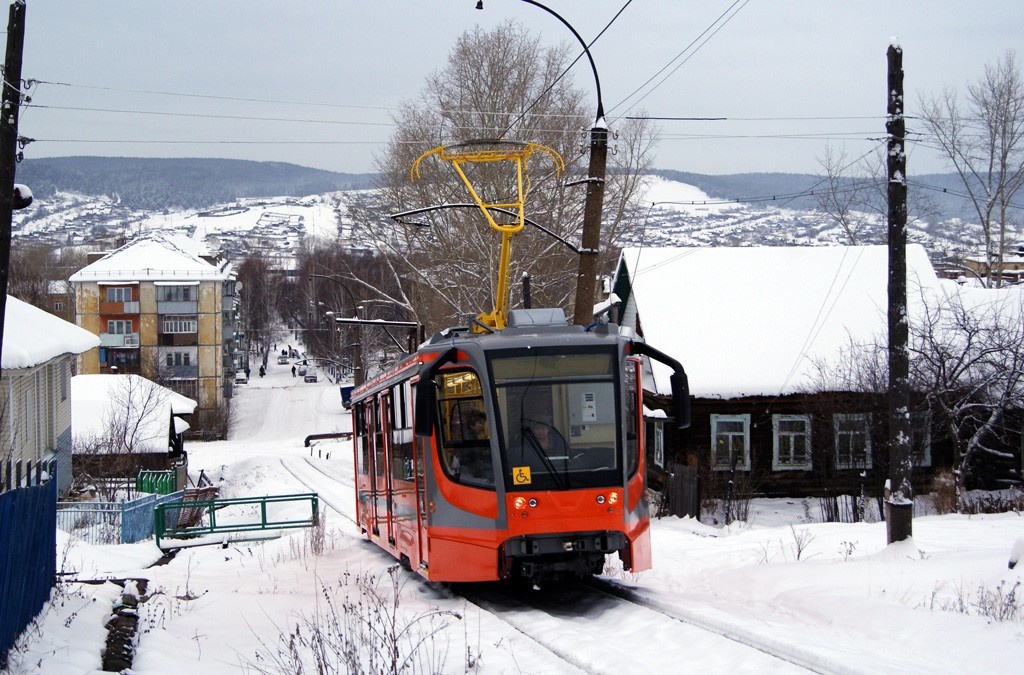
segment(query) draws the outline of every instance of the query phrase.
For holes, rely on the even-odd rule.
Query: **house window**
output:
[[[106,287],[106,302],[132,302],[132,287]]]
[[[773,415],[773,470],[808,470],[812,469],[811,444],[811,417],[807,415],[778,415]]]
[[[750,458],[750,415],[721,415],[711,414],[712,440],[712,467],[716,470],[728,470],[734,467],[743,470],[749,470],[751,465]]]
[[[132,322],[129,320],[108,320],[108,333],[122,335],[132,333]]]
[[[870,416],[866,414],[836,414],[834,420],[835,448],[835,469],[872,469],[872,464],[870,432]]]
[[[63,311],[64,307],[64,303],[60,301],[54,301],[53,306],[53,310],[57,312],[59,312]]]
[[[192,301],[193,288],[190,284],[183,286],[158,286],[158,301],[167,302],[187,302]]]
[[[664,425],[663,421],[659,419],[652,422],[653,434],[653,460],[656,465],[663,468],[665,467],[664,448]]]
[[[930,410],[911,413],[911,451],[912,463],[914,467],[928,467],[932,466],[931,449],[931,414]]]
[[[172,333],[197,333],[197,315],[167,315],[163,317],[163,333],[167,334]]]

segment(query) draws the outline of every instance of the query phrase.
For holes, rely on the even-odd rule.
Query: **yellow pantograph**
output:
[[[451,163],[492,229],[502,234],[494,310],[479,314],[476,321],[490,329],[501,329],[505,327],[508,311],[510,288],[509,278],[512,236],[522,230],[525,224],[524,202],[528,190],[527,161],[535,152],[541,152],[553,159],[556,175],[564,171],[564,162],[556,150],[539,144],[488,140],[438,147],[423,154],[414,161],[410,173],[411,181],[420,177],[419,165],[428,156],[437,155],[438,159]],[[463,164],[494,163],[500,162],[514,163],[516,179],[516,200],[507,202],[495,202],[485,201],[474,187],[463,168]],[[516,222],[501,224],[496,221],[491,210],[514,210],[517,215]],[[474,330],[481,331],[485,329],[474,326]]]

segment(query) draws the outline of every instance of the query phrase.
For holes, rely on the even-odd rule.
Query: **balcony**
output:
[[[99,303],[99,313],[104,316],[117,315],[122,315],[139,314],[140,310],[140,305],[138,301],[126,302],[108,302],[104,301]]]
[[[160,368],[160,376],[165,379],[169,380],[196,379],[199,377],[199,365],[177,366],[170,366],[162,365]]]
[[[158,345],[162,347],[196,346],[200,343],[198,333],[161,333],[158,334]]]
[[[139,347],[139,333],[126,333],[122,334],[116,333],[100,333],[101,347],[122,347],[135,348]]]
[[[198,300],[193,301],[157,301],[157,312],[162,315],[169,314],[198,314]]]

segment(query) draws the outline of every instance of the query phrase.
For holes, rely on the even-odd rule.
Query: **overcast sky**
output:
[[[456,36],[478,24],[488,28],[512,16],[546,42],[577,44],[568,29],[544,11],[519,0],[485,0],[485,10],[474,10],[475,0],[163,0],[28,0],[23,78],[42,82],[31,89],[32,105],[21,114],[20,134],[38,140],[23,151],[28,158],[71,155],[217,157],[286,162],[343,172],[374,172],[373,157],[392,132],[390,111],[420,93],[427,75],[444,67]],[[933,94],[977,80],[986,64],[1024,43],[1024,3],[1020,0],[737,0],[545,0],[589,42],[626,6],[620,16],[592,47],[610,123],[641,112],[657,117],[727,117],[725,122],[664,121],[655,167],[712,174],[773,171],[818,173],[827,142],[853,159],[872,150],[884,135],[886,96],[886,52],[892,35],[902,44],[909,116],[914,114],[919,94]],[[944,169],[926,147],[912,148],[907,172],[925,173]],[[572,71],[576,85],[596,103],[593,77],[585,58]]]

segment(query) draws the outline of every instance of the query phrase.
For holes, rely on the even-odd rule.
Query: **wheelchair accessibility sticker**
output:
[[[529,466],[525,466],[521,467],[513,467],[513,480],[516,485],[523,485],[529,484],[532,482],[531,475],[531,470]]]

